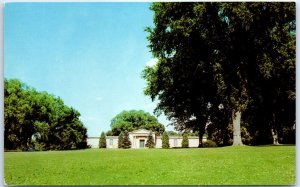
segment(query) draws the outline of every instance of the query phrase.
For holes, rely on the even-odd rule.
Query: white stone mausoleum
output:
[[[129,138],[131,142],[131,148],[143,148],[147,147],[145,145],[148,139],[150,132],[149,130],[141,129],[130,132],[129,133]],[[170,148],[174,148],[178,147],[178,148],[182,146],[182,136],[169,136],[169,142]],[[118,136],[106,136],[106,140],[107,148],[118,148]],[[98,148],[99,146],[99,137],[88,137],[87,140],[87,144],[92,146],[90,147],[94,148]],[[199,143],[199,138],[196,136],[189,136],[188,139],[189,143],[189,147],[198,147]],[[156,136],[153,132],[152,134],[155,144],[155,148],[161,148],[162,146],[162,136]],[[205,142],[207,138],[203,137],[203,142]]]

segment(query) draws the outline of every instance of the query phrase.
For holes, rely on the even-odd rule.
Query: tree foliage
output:
[[[123,148],[123,141],[124,139],[123,132],[121,132],[118,137],[118,148]]]
[[[154,148],[155,146],[154,140],[152,134],[151,130],[148,136],[147,142],[146,142],[145,146],[149,148]]]
[[[185,3],[170,2],[166,3],[157,2],[152,4],[151,8],[154,12],[154,27],[145,29],[149,34],[148,39],[150,43],[149,47],[153,55],[157,60],[157,64],[151,67],[147,66],[144,70],[142,76],[147,82],[147,88],[143,91],[153,99],[157,99],[159,102],[155,110],[158,115],[162,112],[172,120],[178,130],[189,129],[199,132],[200,146],[207,122],[210,116],[213,122],[219,121],[215,117],[226,122],[217,126],[225,132],[228,124],[233,124],[233,144],[237,145],[242,144],[240,123],[244,121],[250,124],[252,134],[262,130],[270,132],[274,129],[281,132],[284,126],[291,127],[295,121],[295,3],[287,2],[241,2],[237,3],[225,2],[207,2]],[[221,113],[219,107],[222,103],[223,108]]]
[[[183,134],[182,144],[182,148],[188,148],[189,146],[188,134],[186,133]]]
[[[58,150],[71,149],[86,148],[87,144],[86,140],[87,136],[87,130],[79,119],[80,113],[71,107],[66,106],[62,100],[58,96],[58,98],[45,92],[39,92],[16,79],[6,80],[5,78],[4,83],[4,143],[5,149],[12,150],[20,149],[25,150],[32,148],[43,150],[51,150],[60,149]]]
[[[106,136],[113,136],[113,132],[110,130],[109,129],[106,133]]]
[[[131,148],[131,143],[129,138],[129,134],[126,130],[124,133],[124,136],[123,141],[122,148],[127,149]]]
[[[144,129],[150,130],[155,133],[160,134],[165,131],[164,130],[164,126],[158,122],[157,118],[155,116],[151,115],[148,113],[141,110],[132,110],[128,111],[124,111],[116,115],[111,121],[111,126],[113,135],[118,135],[123,131],[131,131],[143,128]]]
[[[104,132],[102,132],[99,140],[99,148],[106,148],[107,147],[106,142],[106,137]]]
[[[162,148],[166,149],[170,147],[169,142],[169,137],[167,133],[165,132],[164,131],[162,138]]]

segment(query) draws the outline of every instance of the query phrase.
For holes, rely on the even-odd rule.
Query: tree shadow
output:
[[[274,147],[289,146],[296,146],[296,144],[276,144],[278,145],[274,144],[268,144],[264,145],[254,145],[249,147]]]

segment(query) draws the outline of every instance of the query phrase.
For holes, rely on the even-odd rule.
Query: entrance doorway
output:
[[[145,140],[140,140],[140,146],[138,147],[143,148],[145,147]]]

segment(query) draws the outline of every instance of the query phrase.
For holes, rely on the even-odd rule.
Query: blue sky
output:
[[[40,91],[46,91],[62,98],[66,105],[74,107],[81,113],[81,119],[87,128],[89,136],[99,136],[100,132],[110,130],[110,120],[117,114],[124,110],[139,109],[152,113],[156,105],[143,93],[146,83],[141,77],[141,73],[147,63],[154,61],[148,47],[149,43],[146,38],[148,34],[144,31],[145,27],[153,25],[153,13],[149,9],[150,2],[136,3],[103,3],[6,3],[4,11],[4,78],[16,78]],[[159,121],[165,125],[169,123],[164,116],[160,116]],[[174,128],[167,127],[168,131]]]

